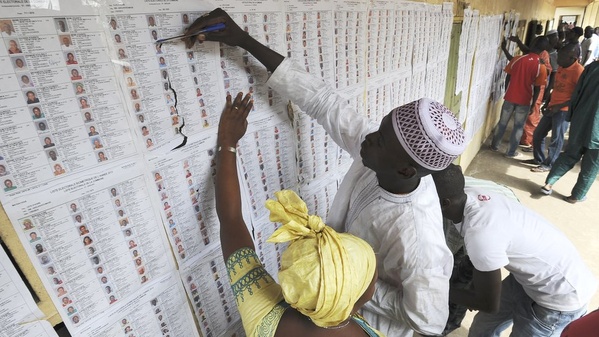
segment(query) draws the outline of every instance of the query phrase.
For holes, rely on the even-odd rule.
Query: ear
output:
[[[414,167],[410,165],[402,168],[397,171],[397,173],[405,179],[409,179],[415,177],[417,174],[417,169]]]
[[[447,198],[443,198],[439,201],[441,201],[441,208],[442,210],[446,210],[450,208],[452,206],[452,202],[451,199]]]

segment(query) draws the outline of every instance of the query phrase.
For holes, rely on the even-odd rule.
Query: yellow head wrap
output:
[[[318,326],[323,327],[336,326],[349,318],[356,302],[368,288],[375,273],[376,261],[373,249],[363,240],[350,234],[338,233],[330,227],[325,225],[320,216],[308,215],[307,205],[291,190],[283,190],[274,194],[278,200],[268,200],[265,205],[270,211],[270,221],[283,223],[283,226],[273,233],[268,242],[292,242],[282,255],[281,268],[278,274],[285,301],[298,311],[307,316]]]

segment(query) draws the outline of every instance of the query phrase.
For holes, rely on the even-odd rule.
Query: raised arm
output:
[[[234,21],[224,10],[217,8],[206,15],[199,18],[188,28],[186,32],[191,32],[198,31],[204,27],[220,23],[225,23],[225,28],[219,31],[200,34],[192,37],[185,40],[187,48],[191,48],[196,40],[200,42],[207,41],[215,41],[222,42],[230,46],[238,46],[248,51],[266,67],[269,72],[274,72],[279,65],[283,61],[284,57],[278,53],[263,45],[240,28]]]
[[[346,98],[340,96],[320,78],[306,72],[303,66],[296,64],[291,60],[285,60],[283,56],[263,45],[242,30],[224,10],[218,8],[199,18],[188,28],[188,32],[198,31],[204,27],[224,22],[225,26],[223,30],[198,35],[185,40],[187,47],[191,47],[196,41],[216,41],[243,48],[256,57],[267,69],[273,73],[267,84],[278,92],[283,98],[292,100],[301,110],[317,120],[337,144],[355,158],[359,158],[360,145],[366,135],[374,130],[377,125],[371,125],[369,119],[364,115],[358,113],[355,108],[351,106]]]
[[[519,37],[517,36],[510,36],[509,39],[511,41],[517,43],[517,44],[519,48],[522,52],[524,54],[526,54],[530,52],[530,48],[523,44]]]
[[[241,198],[236,162],[236,147],[239,140],[245,133],[247,126],[247,117],[253,106],[253,101],[248,93],[243,99],[243,94],[239,93],[233,102],[230,95],[227,96],[226,104],[220,119],[218,131],[217,150],[216,187],[215,193],[216,199],[216,209],[220,224],[220,237],[224,261],[226,261],[230,255],[240,248],[247,247],[254,249],[253,241],[242,216]]]
[[[513,54],[512,56],[507,48],[507,40],[503,39],[501,43],[501,48],[508,61],[511,61],[513,57]]]

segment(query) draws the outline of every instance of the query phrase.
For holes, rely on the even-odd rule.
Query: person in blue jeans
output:
[[[457,230],[464,239],[465,247],[473,266],[473,286],[469,288],[450,288],[449,300],[478,311],[469,330],[469,337],[499,337],[502,332],[513,324],[511,337],[558,337],[567,324],[583,315],[590,300],[597,288],[597,280],[566,235],[538,214],[504,195],[479,187],[465,187],[465,180],[459,166],[450,165],[446,170],[432,173],[444,217],[452,221]],[[501,274],[502,267],[511,273],[502,281]]]
[[[499,151],[499,144],[500,144],[510,119],[514,117],[512,132],[510,136],[508,151],[507,149],[505,156],[509,158],[516,157],[518,154],[516,150],[523,132],[523,128],[531,109],[530,105],[520,105],[514,104],[504,99],[504,102],[502,106],[500,119],[495,131],[492,141],[491,148],[494,151]]]
[[[559,155],[564,143],[564,135],[570,123],[566,120],[571,98],[577,83],[584,69],[582,65],[577,62],[576,45],[570,44],[560,49],[557,60],[559,67],[556,75],[554,88],[547,108],[533,134],[533,163],[540,165],[531,169],[531,171],[536,172],[548,172]],[[545,139],[550,130],[552,132],[551,141],[547,150],[547,155],[545,155]]]
[[[509,76],[508,83],[503,105],[501,111],[500,119],[495,131],[491,145],[492,151],[498,151],[508,123],[513,115],[514,117],[514,125],[510,138],[509,147],[506,153],[506,157],[512,158],[517,156],[516,149],[522,135],[524,124],[528,116],[532,111],[531,104],[536,101],[540,93],[540,87],[546,85],[548,76],[546,67],[540,63],[540,59],[539,54],[545,50],[551,49],[547,37],[537,37],[532,43],[529,53],[522,56],[514,57],[504,69]]]
[[[550,195],[553,189],[553,185],[565,174],[581,161],[577,182],[572,189],[570,196],[564,197],[565,201],[572,204],[586,200],[586,196],[599,173],[599,99],[599,61],[596,61],[585,67],[571,98],[570,109],[568,117],[570,121],[570,128],[568,144],[563,152],[559,155],[551,169],[540,192],[546,195]]]

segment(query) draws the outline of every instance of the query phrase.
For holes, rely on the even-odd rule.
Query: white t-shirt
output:
[[[581,58],[583,62],[583,67],[593,62],[595,58],[599,56],[599,38],[596,34],[592,34],[591,38],[586,39],[581,43],[582,53]]]
[[[373,248],[377,256],[379,279],[374,297],[365,307],[364,315],[371,325],[386,335],[395,337],[412,336],[411,328],[425,335],[441,334],[447,321],[449,281],[453,265],[453,257],[445,242],[440,207],[433,180],[430,176],[423,178],[418,188],[410,194],[402,195],[392,194],[379,187],[375,173],[363,165],[359,154],[360,146],[366,135],[378,129],[378,124],[371,123],[366,116],[358,114],[354,108],[320,79],[306,72],[302,66],[287,59],[280,64],[267,83],[272,88],[278,91],[284,98],[293,100],[302,110],[317,120],[339,146],[350,153],[354,161],[333,201],[326,223],[337,230],[350,232],[366,240]]]
[[[501,195],[475,188],[465,188],[467,199],[462,223],[455,224],[456,228],[464,238],[470,259],[477,270],[484,272],[496,270],[505,267],[523,287],[526,293],[536,302],[542,306],[550,309],[564,311],[578,310],[587,304],[597,288],[597,281],[590,270],[586,266],[573,245],[563,233],[538,214],[520,204]]]

